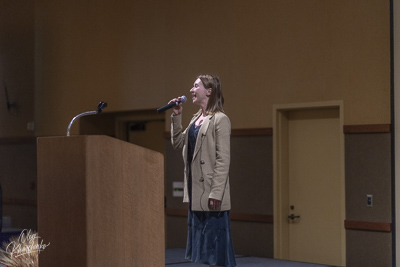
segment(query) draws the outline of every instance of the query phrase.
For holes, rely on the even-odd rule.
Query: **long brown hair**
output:
[[[207,74],[203,75],[199,75],[197,78],[201,80],[205,89],[207,89],[211,88],[211,93],[209,97],[206,109],[207,114],[209,115],[213,114],[217,112],[222,112],[224,113],[223,105],[224,103],[224,99],[222,91],[220,79],[216,76]]]

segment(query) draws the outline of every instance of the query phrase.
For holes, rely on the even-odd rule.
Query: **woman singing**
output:
[[[230,231],[230,223],[229,210],[231,209],[229,179],[230,153],[230,140],[231,126],[229,118],[224,112],[223,107],[224,100],[219,78],[212,75],[200,75],[196,80],[191,91],[193,103],[201,107],[184,131],[182,127],[182,104],[175,106],[171,118],[171,142],[175,149],[183,148],[183,158],[185,167],[184,174],[184,202],[189,202],[187,247],[185,258],[197,263],[207,264],[211,266],[236,266],[234,251]],[[177,102],[181,98],[176,98],[169,102]]]

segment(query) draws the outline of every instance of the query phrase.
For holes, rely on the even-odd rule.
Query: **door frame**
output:
[[[289,259],[289,230],[288,217],[289,197],[288,153],[288,112],[299,110],[310,110],[330,108],[339,108],[340,134],[340,189],[341,221],[343,221],[343,227],[341,233],[341,249],[342,253],[341,262],[344,267],[346,263],[346,243],[344,223],[345,219],[345,170],[344,141],[343,124],[344,126],[343,108],[344,104],[342,100],[336,101],[316,102],[273,105],[273,184],[274,228],[274,258],[279,259]]]

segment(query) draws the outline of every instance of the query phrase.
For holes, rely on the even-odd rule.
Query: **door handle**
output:
[[[292,220],[293,220],[297,218],[300,218],[300,216],[296,216],[293,214],[292,214],[287,217]]]

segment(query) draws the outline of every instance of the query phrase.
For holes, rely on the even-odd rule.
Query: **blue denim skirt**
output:
[[[230,231],[230,222],[229,211],[213,212],[209,212],[193,211],[189,209],[188,220],[188,234],[186,252],[185,258],[191,260],[192,262],[213,265],[231,267],[236,266],[235,256]]]

